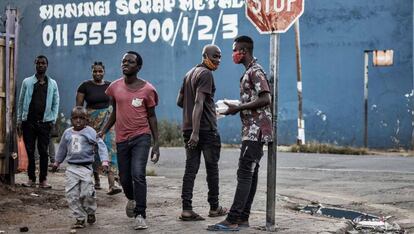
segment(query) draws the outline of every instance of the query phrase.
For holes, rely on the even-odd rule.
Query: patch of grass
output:
[[[241,144],[235,144],[231,143],[233,144],[226,143],[222,143],[221,146],[223,148],[240,148]]]
[[[71,126],[70,121],[70,119],[66,119],[63,113],[61,111],[58,115],[55,126],[58,136],[55,138],[51,138],[56,142],[60,142],[60,140],[65,130]]]
[[[158,122],[159,138],[160,145],[163,147],[180,147],[184,146],[184,145],[181,128],[179,124],[175,122],[173,122],[166,120],[162,120]]]
[[[146,176],[157,176],[157,172],[156,174],[155,169],[151,168],[152,169],[147,169],[146,172]]]
[[[368,153],[367,149],[363,148],[343,147],[335,146],[327,144],[309,143],[311,144],[299,145],[295,145],[291,146],[291,152],[313,153],[335,154],[356,155],[367,155]]]

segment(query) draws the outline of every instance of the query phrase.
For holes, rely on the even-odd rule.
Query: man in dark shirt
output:
[[[205,160],[207,176],[207,181],[209,190],[208,195],[208,201],[210,205],[209,217],[215,217],[227,214],[227,209],[219,206],[218,195],[219,197],[219,180],[218,163],[220,156],[221,141],[217,129],[216,113],[214,100],[215,86],[212,71],[216,70],[220,64],[221,52],[217,46],[213,45],[208,45],[204,47],[202,54],[203,59],[202,64],[197,65],[188,72],[185,77],[177,98],[177,105],[183,109],[183,123],[182,127],[186,151],[186,166],[183,179],[182,194],[182,211],[180,219],[184,221],[192,221],[203,220],[205,219],[192,210],[192,201],[194,181],[199,169],[201,153],[203,154]]]
[[[57,118],[59,105],[59,96],[57,84],[53,79],[46,75],[48,64],[47,58],[42,55],[38,55],[35,61],[36,69],[36,74],[30,77],[25,78],[22,82],[17,111],[17,130],[19,135],[23,134],[25,144],[28,155],[29,162],[28,167],[28,173],[29,181],[23,185],[32,187],[36,184],[35,166],[35,145],[37,139],[37,147],[40,155],[39,174],[39,188],[52,188],[47,182],[48,152],[48,147],[50,140],[50,131]]]
[[[236,105],[224,102],[229,108],[223,115],[233,115],[239,112],[242,124],[242,142],[241,151],[238,164],[237,179],[237,186],[232,206],[229,213],[224,221],[208,227],[209,231],[237,231],[241,227],[248,227],[251,207],[257,189],[258,177],[259,163],[263,154],[263,145],[272,141],[272,114],[270,109],[271,103],[270,89],[263,69],[257,62],[253,55],[253,40],[247,36],[239,36],[234,40],[233,49],[233,59],[234,63],[243,65],[246,69],[240,80],[240,97],[241,105]]]

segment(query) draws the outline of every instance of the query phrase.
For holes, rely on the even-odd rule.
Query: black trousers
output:
[[[151,135],[147,134],[143,134],[128,140],[118,143],[117,144],[117,154],[119,174],[122,187],[126,197],[130,200],[135,200],[136,204],[134,211],[135,215],[141,215],[146,219],[147,197],[146,166],[148,160],[151,143]]]
[[[219,134],[215,131],[199,131],[199,141],[197,146],[193,149],[188,148],[187,145],[191,135],[191,131],[185,131],[183,133],[186,151],[186,161],[185,172],[183,178],[182,193],[181,197],[182,201],[183,210],[192,210],[192,202],[194,183],[197,174],[200,166],[201,153],[203,153],[206,168],[208,189],[209,189],[208,196],[208,200],[211,209],[217,209],[219,204],[218,198],[219,194],[219,177],[218,162],[220,157],[221,141]]]
[[[35,161],[35,157],[36,139],[37,141],[37,147],[39,154],[39,170],[40,168],[39,177],[39,182],[44,182],[47,178],[47,173],[49,156],[48,155],[48,148],[50,140],[50,132],[52,124],[51,122],[29,121],[22,122],[23,137],[25,144],[28,156],[28,176],[31,181],[36,182],[36,176],[35,171],[36,165]]]
[[[237,186],[232,206],[229,213],[227,217],[227,221],[231,223],[237,223],[237,221],[247,221],[249,218],[252,203],[256,192],[258,180],[259,162],[263,155],[263,143],[255,141],[243,141],[242,144],[237,174]]]

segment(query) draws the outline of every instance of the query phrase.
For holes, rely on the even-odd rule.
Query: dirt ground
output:
[[[53,189],[27,188],[23,187],[19,184],[28,180],[25,174],[16,174],[16,186],[11,186],[0,185],[0,233],[20,233],[21,228],[27,227],[30,233],[70,233],[70,227],[74,220],[70,215],[64,195],[64,174],[62,171],[49,176],[49,182],[53,185]],[[194,193],[194,204],[200,204],[194,207],[195,211],[206,217],[206,221],[194,222],[183,222],[178,220],[181,204],[180,194],[181,190],[181,178],[169,178],[162,176],[147,177],[148,189],[148,201],[147,218],[150,228],[139,233],[212,233],[205,230],[208,225],[221,221],[223,217],[213,218],[208,218],[208,205],[206,201],[206,186],[200,186],[205,180],[205,175],[200,173]],[[137,233],[132,227],[133,220],[126,217],[124,208],[127,201],[122,194],[112,196],[106,195],[107,184],[103,175],[101,179],[104,189],[97,191],[97,200],[98,204],[97,215],[97,223],[82,230],[77,230],[77,233]],[[276,217],[279,224],[278,233],[343,233],[348,227],[345,221],[330,219],[322,217],[315,217],[279,207]],[[251,219],[252,228],[243,230],[238,233],[266,233],[259,230],[259,226],[265,224],[265,211],[261,209],[253,209]],[[233,187],[227,191],[222,191],[222,203],[228,204],[232,201]],[[278,206],[288,206],[283,200],[285,198],[278,198]]]
[[[414,175],[409,168],[406,172],[397,173],[397,167],[411,168],[412,159],[404,157],[386,157],[322,156],[280,153],[278,163],[278,179],[276,209],[277,233],[346,233],[352,226],[345,220],[314,216],[296,211],[297,205],[309,204],[313,201],[376,214],[391,215],[410,232],[414,230],[412,202]],[[148,170],[153,171],[156,176],[147,177],[148,190],[147,203],[147,218],[149,229],[144,231],[136,231],[132,229],[133,219],[127,218],[125,212],[126,197],[122,194],[112,196],[106,195],[107,183],[106,177],[101,176],[103,190],[97,190],[97,223],[76,232],[79,233],[159,233],[212,234],[206,230],[208,225],[222,221],[224,217],[212,218],[207,217],[208,212],[206,176],[203,161],[195,183],[193,202],[194,210],[204,217],[206,221],[192,222],[183,222],[178,219],[181,209],[181,187],[185,161],[185,156],[182,148],[161,148],[161,161],[156,165],[148,163]],[[0,233],[20,233],[20,228],[27,227],[29,233],[70,233],[74,219],[70,215],[64,195],[65,172],[62,170],[47,177],[53,189],[25,188],[19,184],[27,181],[27,174],[21,173],[16,175],[16,185],[12,187],[0,184]],[[232,204],[236,182],[237,158],[239,154],[238,149],[223,149],[220,161],[220,204],[227,207]],[[238,233],[267,233],[257,228],[265,225],[266,215],[266,160],[262,159],[259,175],[259,182],[250,220],[251,228],[242,230]],[[387,170],[368,170],[376,162]]]

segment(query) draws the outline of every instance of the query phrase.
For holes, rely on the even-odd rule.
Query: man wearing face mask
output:
[[[237,186],[233,203],[229,213],[224,221],[208,227],[208,230],[215,231],[236,231],[244,227],[249,227],[249,218],[251,207],[257,189],[259,163],[263,153],[263,145],[272,141],[272,116],[270,107],[271,103],[270,89],[263,68],[258,64],[253,56],[253,40],[247,36],[239,36],[234,40],[233,49],[233,59],[234,63],[243,65],[246,69],[240,80],[240,105],[235,105],[225,102],[229,109],[223,115],[233,115],[239,112],[242,124],[242,143],[237,174]]]
[[[208,190],[208,201],[210,205],[209,217],[215,217],[222,216],[227,214],[227,209],[219,205],[218,197],[219,195],[219,180],[218,163],[220,156],[221,141],[217,129],[217,125],[215,105],[214,101],[215,87],[212,71],[216,70],[220,64],[221,52],[217,46],[213,45],[207,45],[203,48],[202,55],[202,63],[197,65],[187,72],[177,98],[177,105],[183,109],[183,122],[182,127],[186,153],[186,166],[183,179],[182,192],[182,212],[180,218],[183,221],[197,221],[205,219],[192,210],[192,201],[194,182],[200,166],[200,161],[201,153],[203,153],[206,166]]]

